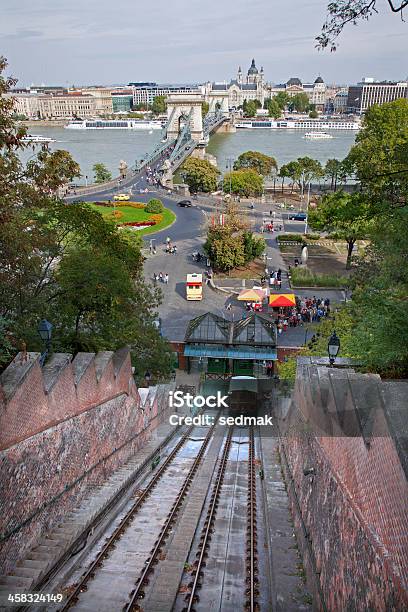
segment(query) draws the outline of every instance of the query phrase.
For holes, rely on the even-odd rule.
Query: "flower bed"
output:
[[[125,222],[118,225],[121,227],[126,226],[139,227],[144,226],[142,227],[149,226],[153,226],[157,224],[157,222],[155,221],[141,221],[139,222]]]

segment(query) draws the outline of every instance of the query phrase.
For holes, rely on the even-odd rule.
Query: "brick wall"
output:
[[[9,414],[14,428],[6,427],[7,436],[15,435],[18,412],[23,422],[17,438],[24,432],[38,431],[3,449],[0,453],[0,484],[2,488],[0,522],[0,566],[3,573],[10,571],[27,550],[37,541],[44,530],[48,530],[81,501],[90,486],[103,483],[109,475],[145,443],[152,431],[167,414],[168,396],[165,386],[151,389],[140,397],[134,385],[127,353],[123,353],[115,357],[105,356],[103,364],[96,362],[99,380],[96,385],[94,356],[90,355],[79,385],[75,383],[75,372],[70,365],[62,367],[62,377],[53,386],[53,398],[45,390],[41,369],[31,366],[21,385],[15,386],[11,404],[6,401],[1,408],[3,421],[6,425]],[[13,386],[7,376],[2,379],[6,400]],[[107,401],[96,403],[103,393],[106,388]],[[57,412],[57,418],[51,419],[50,406]],[[117,395],[118,388],[127,390]],[[20,371],[13,381],[19,380]],[[30,387],[31,393],[25,392]]]
[[[71,355],[54,354],[44,368],[39,367],[39,353],[29,353],[27,361],[21,361],[21,354],[17,356],[0,378],[0,451],[22,440],[74,416],[90,408],[124,393],[132,395],[138,402],[138,393],[131,374],[130,354],[128,350],[124,349],[115,353],[106,351],[97,354],[79,353],[73,361]]]
[[[361,436],[346,436],[334,431],[332,435],[316,435],[313,430],[316,424],[324,429],[330,423],[334,429],[333,418],[325,423],[327,418],[340,413],[342,418],[350,418],[351,395],[347,386],[338,384],[349,378],[364,385],[360,388],[368,398],[371,390],[370,404],[375,405],[376,387],[382,383],[378,377],[359,375],[352,373],[336,373],[335,380],[328,383],[323,373],[310,370],[304,376],[299,368],[292,406],[286,421],[288,435],[281,437],[281,453],[297,534],[302,545],[308,575],[317,600],[321,594],[329,610],[397,610],[408,609],[408,516],[406,510],[408,491],[406,477],[397,452],[394,440],[387,428],[383,410],[375,409],[372,414],[371,433],[369,441]],[[316,474],[304,476],[304,470],[314,467]],[[296,435],[292,433],[295,429],[304,431]]]

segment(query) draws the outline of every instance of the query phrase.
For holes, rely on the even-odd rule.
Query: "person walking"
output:
[[[163,274],[161,271],[159,274],[159,278],[160,282],[163,282]]]
[[[167,284],[168,284],[169,280],[169,276],[167,272],[164,276],[164,283]]]

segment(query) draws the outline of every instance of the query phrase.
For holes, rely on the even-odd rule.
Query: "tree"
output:
[[[95,179],[95,183],[101,183],[112,180],[112,175],[103,163],[95,163],[93,167],[93,170]]]
[[[195,193],[199,191],[204,192],[211,192],[216,190],[220,171],[212,164],[207,160],[203,160],[193,157],[189,157],[183,164],[180,171],[181,176],[192,192]]]
[[[163,204],[161,200],[156,198],[153,198],[149,200],[144,209],[146,213],[159,213],[163,212],[164,208]]]
[[[229,228],[218,227],[209,231],[204,248],[210,259],[215,270],[228,271],[236,267],[243,266],[246,261],[243,242],[241,235],[234,235]]]
[[[66,204],[57,195],[59,189],[81,173],[79,167],[67,151],[59,150],[51,153],[46,146],[24,165],[18,153],[25,147],[21,139],[24,131],[16,125],[12,117],[10,99],[4,96],[13,84],[12,80],[4,78],[0,73],[0,255],[2,265],[0,269],[0,364],[5,364],[24,343],[29,350],[42,350],[36,329],[41,318],[47,318],[54,324],[53,349],[69,352],[86,348],[112,350],[126,344],[132,347],[132,355],[155,356],[160,369],[165,367],[163,341],[159,337],[152,322],[160,295],[144,282],[142,272],[141,239],[104,220],[101,214],[84,203]],[[0,71],[5,70],[5,60],[0,60]]]
[[[153,113],[157,115],[166,113],[167,109],[166,96],[160,95],[154,97],[151,109]]]
[[[246,263],[252,261],[256,258],[260,256],[265,251],[266,245],[265,241],[262,237],[258,238],[250,231],[245,231],[243,234],[243,242],[244,254]]]
[[[341,173],[342,166],[342,162],[337,159],[334,158],[327,160],[324,170],[324,174],[326,178],[327,178],[331,181],[330,188],[333,192],[337,190],[337,182],[338,178]]]
[[[301,184],[304,190],[308,184],[314,179],[320,179],[323,175],[323,170],[320,162],[309,157],[305,156],[296,160],[301,174]]]
[[[312,109],[309,113],[309,117],[313,119],[319,118],[318,117],[318,112],[314,109]]]
[[[203,101],[202,104],[202,117],[204,118],[207,114],[209,111],[209,103],[205,101]]]
[[[234,170],[248,169],[252,169],[262,176],[269,176],[273,168],[277,169],[277,163],[275,159],[262,153],[254,151],[248,151],[241,154],[235,162],[234,165]]]
[[[365,198],[362,194],[358,193],[349,194],[342,191],[336,193],[325,195],[315,209],[309,211],[308,222],[311,227],[318,230],[334,233],[340,238],[344,239],[347,244],[347,256],[346,269],[351,268],[351,260],[355,243],[359,239],[366,238],[369,232],[369,213]]]
[[[272,99],[269,103],[267,107],[269,116],[275,119],[279,119],[280,118],[282,114],[282,110],[276,100]]]
[[[380,106],[376,105],[367,110],[362,125],[362,129],[356,137],[356,141],[345,161],[348,166],[353,168],[355,173],[361,184],[362,190],[369,195],[373,205],[379,208],[403,205],[408,199],[408,182],[407,178],[408,158],[408,99],[400,99]]]
[[[288,107],[291,111],[295,110],[298,112],[306,112],[309,108],[310,104],[309,99],[306,93],[298,93],[291,98],[288,103]]]
[[[245,99],[243,106],[243,110],[244,114],[248,117],[254,117],[256,116],[257,106],[253,100],[247,101]]]
[[[280,170],[280,175],[282,179],[282,193],[283,191],[283,185],[285,177],[291,179],[291,190],[293,193],[293,187],[296,183],[300,188],[302,173],[302,169],[298,161],[292,161],[287,164],[283,165]]]
[[[322,27],[321,34],[316,37],[317,43],[317,47],[323,49],[330,46],[331,51],[335,51],[337,47],[336,41],[346,25],[350,23],[356,25],[358,21],[367,20],[375,13],[377,13],[377,0],[338,0],[334,1],[330,1],[327,8],[328,15],[326,20]],[[385,0],[392,13],[402,13],[403,9],[408,6],[408,0]]]
[[[272,99],[278,104],[279,108],[283,110],[287,105],[290,99],[290,97],[288,93],[284,91],[280,92],[278,92],[278,94]]]
[[[263,189],[263,179],[254,169],[247,169],[245,170],[241,170],[233,171],[224,175],[224,191],[233,193],[244,197],[261,196]]]

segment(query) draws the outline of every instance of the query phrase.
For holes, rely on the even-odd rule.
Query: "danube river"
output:
[[[279,166],[301,156],[309,156],[324,163],[330,158],[342,159],[346,156],[354,142],[356,132],[332,131],[333,138],[325,140],[309,140],[304,138],[304,130],[238,129],[235,134],[215,134],[211,138],[206,151],[216,157],[219,169],[225,173],[228,158],[236,159],[242,152],[249,150],[259,151],[275,157]],[[98,162],[104,163],[114,176],[118,175],[118,168],[120,160],[126,161],[130,167],[152,149],[160,137],[160,130],[155,130],[150,133],[146,131],[118,130],[73,130],[61,128],[42,127],[28,129],[29,134],[46,136],[55,140],[50,146],[51,150],[66,149],[80,165],[83,178],[77,182],[84,184],[86,175],[91,182],[93,177],[92,166]],[[26,161],[32,153],[31,147],[22,154]]]

